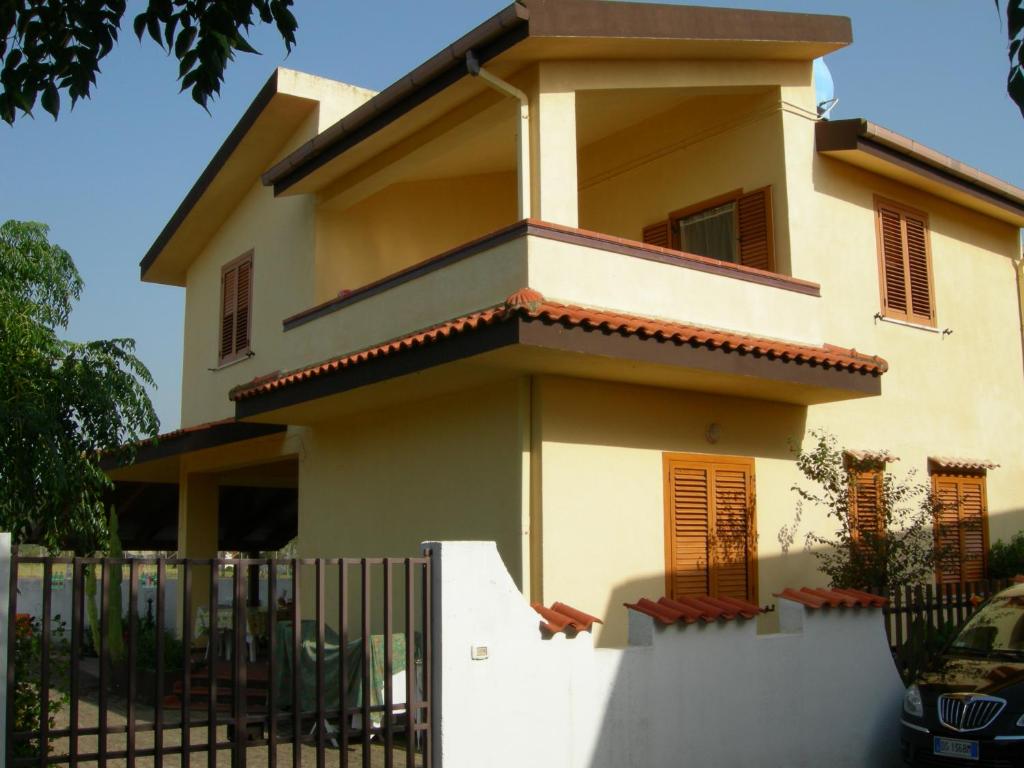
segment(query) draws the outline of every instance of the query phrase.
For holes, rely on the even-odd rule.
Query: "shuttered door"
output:
[[[670,224],[668,220],[664,220],[647,226],[643,228],[643,242],[649,244],[667,248],[671,247],[670,238]]]
[[[669,596],[704,595],[728,596],[749,601],[756,601],[753,525],[753,465],[750,459],[709,458],[667,455],[665,459],[666,477],[666,586]]]
[[[774,272],[775,267],[774,262],[771,201],[770,187],[766,187],[741,196],[736,203],[740,263],[746,266]]]
[[[887,316],[933,325],[935,318],[928,234],[927,217],[923,214],[882,201],[876,201],[876,210],[880,259],[883,308]]]
[[[934,492],[939,506],[936,518],[935,533],[940,559],[937,570],[937,579],[941,582],[971,581],[985,578],[987,549],[987,517],[985,480],[984,476],[948,475],[933,475]]]

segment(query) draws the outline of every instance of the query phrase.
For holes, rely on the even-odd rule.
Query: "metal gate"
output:
[[[6,754],[9,766],[90,765],[209,766],[283,765],[350,766],[431,766],[431,557],[413,558],[224,559],[12,557],[8,645]]]

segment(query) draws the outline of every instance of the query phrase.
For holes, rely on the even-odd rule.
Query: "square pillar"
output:
[[[182,558],[216,558],[218,550],[218,513],[219,491],[216,475],[189,473],[183,470],[179,479],[178,540],[178,556]],[[188,605],[194,629],[197,606],[208,608],[210,595],[209,571],[206,567],[191,568],[191,593]],[[177,596],[177,607],[179,617],[185,602],[183,578],[180,569]],[[183,623],[179,621],[178,626],[180,633]],[[192,638],[183,638],[188,642]]]
[[[531,217],[570,227],[578,227],[578,197],[576,111],[576,95],[574,90],[559,82],[554,71],[550,71],[541,63],[535,87],[530,91]]]

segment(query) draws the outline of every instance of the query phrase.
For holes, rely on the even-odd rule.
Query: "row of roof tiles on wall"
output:
[[[536,290],[524,288],[511,295],[505,302],[372,347],[287,373],[275,373],[235,388],[230,393],[231,400],[240,401],[361,364],[370,360],[430,344],[489,325],[519,318],[624,335],[707,348],[725,353],[748,354],[804,365],[818,366],[856,373],[879,376],[887,370],[887,362],[879,357],[861,354],[854,350],[826,344],[819,346],[804,345],[652,318],[548,301]]]
[[[655,601],[643,597],[634,603],[624,603],[626,608],[646,615],[663,625],[681,623],[685,624],[752,619],[766,610],[754,604],[729,597],[716,597],[701,595],[674,599],[663,597]],[[888,603],[885,597],[853,589],[832,589],[803,587],[798,589],[786,588],[774,596],[792,601],[814,610],[825,608],[882,608]],[[564,633],[571,634],[591,630],[594,623],[604,623],[599,619],[560,602],[555,602],[549,609],[538,603],[532,606],[541,617],[540,628],[550,634]]]

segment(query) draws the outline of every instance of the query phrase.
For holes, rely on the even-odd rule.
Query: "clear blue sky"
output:
[[[221,97],[206,114],[185,94],[177,95],[175,63],[150,42],[138,44],[126,23],[121,42],[105,61],[94,96],[55,122],[40,109],[36,120],[21,119],[13,129],[0,125],[0,218],[35,219],[51,225],[51,238],[71,252],[86,282],[85,295],[73,315],[69,336],[76,339],[122,336],[136,337],[139,354],[160,385],[153,397],[165,431],[178,426],[184,290],[139,282],[138,261],[272,70],[278,64],[380,90],[505,5],[509,0],[380,0],[371,3],[342,0],[297,0],[298,46],[288,59],[275,32],[262,28],[252,38],[263,56],[241,56],[230,67]],[[841,101],[833,117],[865,117],[1020,186],[1024,186],[1024,121],[1005,93],[1006,64],[1004,27],[990,0],[708,0],[691,4],[842,14],[853,17],[854,44],[828,58]],[[132,1],[126,17],[130,20],[141,3]]]

